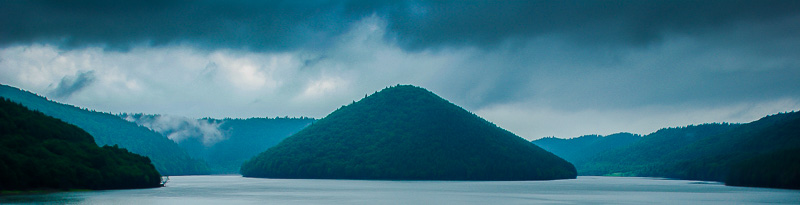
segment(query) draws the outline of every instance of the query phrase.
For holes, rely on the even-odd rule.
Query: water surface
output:
[[[166,187],[151,189],[69,192],[26,195],[0,196],[0,203],[5,204],[185,204],[197,205],[208,204],[800,204],[800,191],[762,188],[730,187],[718,183],[694,181],[623,177],[582,177],[572,180],[536,181],[396,181],[348,180],[269,179],[245,178],[238,176],[173,176]]]

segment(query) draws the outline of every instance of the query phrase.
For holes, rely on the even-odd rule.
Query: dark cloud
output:
[[[745,21],[765,21],[797,15],[800,11],[800,1],[784,0],[742,1],[738,0],[676,1],[589,1],[581,0],[553,1],[289,1],[98,1],[91,0],[75,1],[0,1],[0,45],[37,42],[53,42],[67,48],[96,45],[123,50],[138,45],[156,46],[187,43],[208,48],[229,48],[261,51],[268,50],[287,50],[301,48],[323,48],[365,16],[376,14],[387,21],[388,29],[385,38],[409,50],[459,46],[493,47],[509,39],[525,39],[545,35],[562,35],[573,41],[591,44],[614,44],[643,45],[660,39],[665,32],[692,34],[723,25]]]
[[[95,76],[94,71],[88,71],[86,72],[81,72],[74,76],[69,76],[63,77],[57,86],[50,93],[53,97],[62,99],[69,98],[73,94],[92,84],[95,80]]]
[[[194,116],[237,117],[303,115],[318,117],[388,85],[411,84],[422,86],[461,106],[505,123],[518,123],[514,129],[529,130],[528,137],[592,133],[595,128],[611,134],[633,126],[642,133],[663,127],[715,121],[746,122],[771,113],[796,109],[800,99],[800,1],[774,0],[657,0],[463,1],[374,1],[370,0],[334,1],[14,1],[0,0],[0,80],[78,105],[113,112],[144,112]],[[72,73],[76,68],[89,68],[98,72]],[[564,128],[550,133],[551,126]]]
[[[800,1],[771,0],[763,1],[713,0],[700,1],[686,0],[599,1],[568,0],[564,1],[467,1],[421,1],[391,8],[385,15],[392,35],[388,37],[398,41],[408,49],[415,50],[441,46],[452,46],[475,45],[483,47],[495,46],[508,39],[535,37],[545,35],[558,35],[567,37],[572,41],[589,44],[613,44],[642,45],[659,40],[666,32],[694,34],[729,24],[745,21],[766,21],[800,14]]]
[[[0,5],[0,24],[3,28],[0,32],[0,43],[5,44],[39,42],[53,42],[68,48],[95,45],[124,50],[137,45],[159,46],[163,45],[187,43],[203,47],[255,50],[282,50],[300,47],[324,46],[331,38],[345,31],[352,22],[361,14],[354,11],[342,15],[343,4],[338,2],[318,1],[128,1],[86,1],[3,1]]]

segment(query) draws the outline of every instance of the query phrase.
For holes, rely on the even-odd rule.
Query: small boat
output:
[[[160,185],[163,187],[165,187],[166,184],[169,180],[169,176],[163,176],[161,177],[161,181]]]

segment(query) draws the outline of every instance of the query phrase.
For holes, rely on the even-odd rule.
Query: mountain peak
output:
[[[447,180],[529,180],[574,178],[576,174],[574,166],[560,158],[448,101],[423,88],[410,85],[399,85],[386,88],[350,105],[344,106],[254,158],[244,164],[241,171],[246,177],[296,178],[384,179]]]

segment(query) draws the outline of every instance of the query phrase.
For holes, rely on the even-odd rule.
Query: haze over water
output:
[[[724,186],[720,183],[677,180],[666,180],[650,178],[618,177],[579,177],[573,180],[537,181],[395,181],[347,180],[268,179],[246,178],[238,176],[172,176],[167,187],[152,189],[73,192],[29,195],[0,196],[0,203],[7,204],[190,204],[194,205],[207,204],[800,204],[800,190],[789,190]]]

